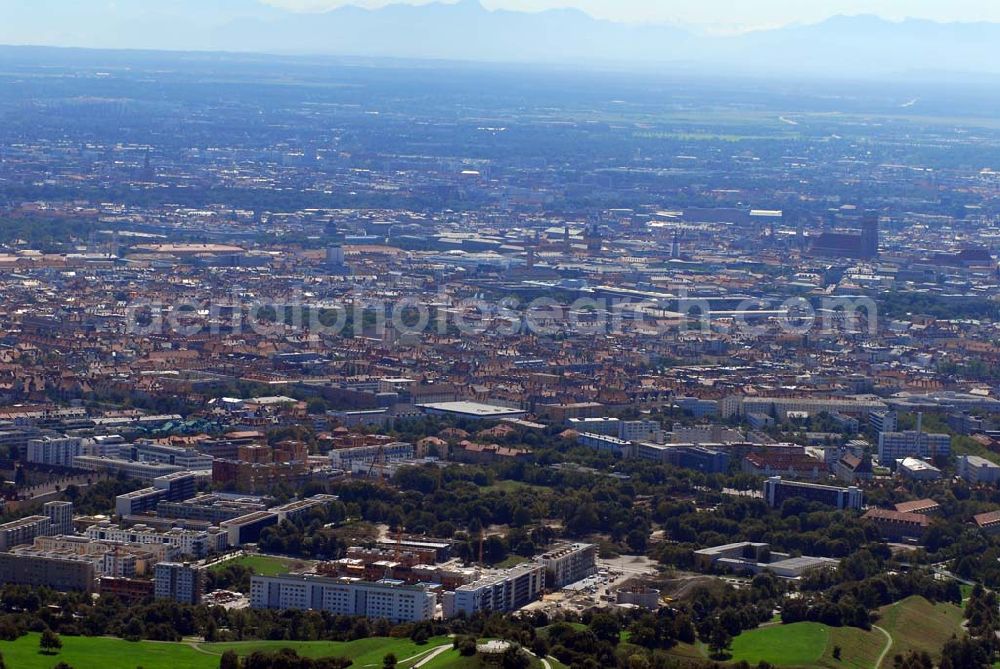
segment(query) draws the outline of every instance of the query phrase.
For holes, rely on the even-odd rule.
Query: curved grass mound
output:
[[[784,669],[812,667],[822,667],[830,669],[872,669],[886,646],[886,639],[880,632],[848,627],[833,628],[819,623],[804,622],[787,625],[774,625],[746,632],[732,641],[732,662],[744,660],[753,665],[763,661]],[[836,647],[840,647],[840,660],[834,657]]]
[[[882,667],[892,666],[892,658],[897,654],[905,655],[910,651],[925,651],[935,658],[939,658],[942,647],[954,635],[962,636],[963,610],[956,605],[944,603],[933,604],[922,597],[913,596],[879,610],[880,619],[876,624],[885,629],[893,637],[893,644]]]

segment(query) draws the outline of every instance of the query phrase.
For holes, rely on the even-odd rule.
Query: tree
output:
[[[39,644],[41,651],[45,654],[56,654],[62,647],[62,642],[58,635],[50,629],[45,629],[40,638]]]
[[[7,669],[6,666],[2,653],[0,653],[0,669]]]
[[[454,647],[457,648],[461,656],[466,657],[470,657],[476,655],[477,649],[477,639],[473,636],[463,636],[455,638]]]
[[[599,613],[594,615],[590,622],[589,627],[590,631],[596,636],[598,640],[606,642],[612,645],[617,645],[620,638],[620,626],[616,617],[607,613]]]
[[[397,664],[397,659],[395,655],[391,653],[384,656],[382,664],[383,669],[395,669]]]
[[[731,643],[732,637],[723,625],[717,620],[713,626],[710,633],[708,645],[711,657],[716,658],[724,657]]]
[[[626,540],[629,547],[635,554],[640,554],[645,553],[648,545],[648,533],[639,529],[633,529],[627,536]]]
[[[520,646],[512,644],[510,648],[502,654],[500,663],[501,669],[527,669],[530,665],[530,659],[528,655],[523,652]]]
[[[229,650],[221,655],[220,665],[220,669],[239,669],[239,658],[235,651]]]
[[[65,662],[60,661],[53,669],[73,669],[73,667],[67,663]]]
[[[123,637],[126,641],[137,642],[142,639],[145,632],[145,629],[141,621],[136,617],[132,617],[125,626],[123,630]]]
[[[209,617],[205,627],[204,638],[206,642],[212,643],[218,641],[218,626],[214,618]]]
[[[412,641],[418,645],[423,645],[427,643],[431,636],[429,631],[425,625],[418,625],[413,630],[410,636],[411,641]]]

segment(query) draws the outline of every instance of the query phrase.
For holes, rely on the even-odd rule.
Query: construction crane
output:
[[[368,478],[371,479],[377,473],[377,481],[381,484],[385,483],[387,468],[386,454],[383,445],[379,444],[375,455],[367,474]]]

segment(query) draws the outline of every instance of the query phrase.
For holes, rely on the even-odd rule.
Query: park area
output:
[[[411,669],[443,645],[448,649],[425,666],[431,669],[451,669],[467,665],[457,652],[451,649],[452,640],[445,637],[432,638],[425,645],[418,645],[408,639],[370,638],[347,642],[308,642],[258,641],[210,644],[193,641],[176,643],[143,641],[131,642],[109,637],[61,637],[62,649],[56,654],[40,653],[38,634],[30,634],[12,642],[0,641],[0,650],[8,667],[19,669],[50,669],[61,661],[77,669],[132,669],[138,666],[147,669],[218,669],[222,653],[232,649],[243,657],[258,650],[273,651],[283,648],[291,648],[301,655],[313,658],[328,657],[346,657],[352,659],[354,667],[381,667],[384,656],[390,653],[397,657],[399,669]]]
[[[745,661],[752,665],[765,662],[784,669],[792,669],[820,667],[830,669],[885,669],[892,666],[893,657],[898,654],[905,656],[910,651],[925,651],[936,657],[944,645],[953,635],[961,635],[963,614],[959,607],[943,603],[934,604],[921,597],[911,597],[879,610],[879,619],[870,631],[849,627],[832,627],[818,623],[804,622],[787,625],[771,624],[743,633],[732,640],[729,662]],[[679,657],[707,659],[707,650],[703,644],[691,645],[681,644],[671,653]]]

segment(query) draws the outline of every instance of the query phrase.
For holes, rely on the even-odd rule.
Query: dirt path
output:
[[[881,667],[882,663],[890,651],[893,644],[893,640],[891,636],[884,628],[873,625],[873,629],[877,630],[885,636],[886,640],[886,645],[875,664],[875,669],[879,669]]]

